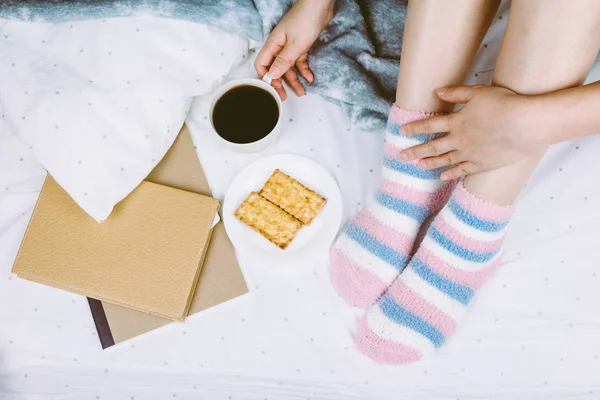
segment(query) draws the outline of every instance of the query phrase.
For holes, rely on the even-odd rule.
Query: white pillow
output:
[[[107,218],[115,204],[129,194],[147,175],[166,153],[184,122],[192,97],[210,93],[236,65],[247,56],[248,44],[246,39],[201,24],[150,17],[136,17],[55,24],[0,21],[0,100],[2,129],[17,137],[84,210],[99,222]]]

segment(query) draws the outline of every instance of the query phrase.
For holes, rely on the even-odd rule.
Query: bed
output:
[[[15,399],[270,399],[528,399],[600,398],[600,313],[596,312],[600,294],[600,257],[596,224],[600,222],[600,161],[600,139],[595,137],[553,146],[524,188],[508,238],[504,266],[474,300],[466,320],[441,351],[422,361],[408,366],[381,366],[358,354],[351,339],[360,310],[348,308],[335,293],[329,282],[327,254],[315,254],[310,262],[286,265],[267,265],[239,257],[251,293],[195,316],[102,351],[87,302],[83,297],[16,278],[10,270],[46,172],[41,162],[49,151],[34,147],[9,115],[36,108],[38,115],[32,122],[38,132],[35,142],[52,147],[60,129],[49,97],[67,95],[67,87],[87,96],[71,96],[62,107],[77,123],[94,125],[79,139],[89,148],[107,132],[134,132],[131,147],[140,143],[150,134],[150,144],[140,144],[144,161],[130,166],[134,172],[127,182],[135,182],[154,157],[159,158],[185,120],[215,197],[222,198],[231,180],[242,167],[267,154],[296,153],[316,160],[335,176],[344,196],[346,219],[368,202],[378,184],[383,132],[365,132],[351,125],[340,107],[311,94],[286,101],[284,131],[279,141],[263,153],[242,155],[229,151],[212,135],[207,116],[212,91],[227,79],[253,75],[252,63],[258,44],[226,32],[194,23],[149,17],[128,18],[31,25],[0,20],[0,73],[21,66],[11,65],[24,47],[42,55],[35,69],[38,74],[50,73],[45,68],[64,68],[63,81],[41,79],[31,91],[0,77],[0,84],[13,89],[0,93],[0,382],[0,399]],[[496,18],[469,76],[468,83],[490,82],[506,19]],[[44,45],[62,49],[69,56],[56,67],[46,63]],[[136,39],[136,32],[151,30],[151,41]],[[600,66],[595,66],[588,80],[600,79]],[[65,157],[77,150],[62,147]],[[136,80],[154,84],[129,86]],[[93,80],[94,91],[83,84]],[[118,108],[120,120],[111,119]],[[93,39],[94,47],[81,47]]]

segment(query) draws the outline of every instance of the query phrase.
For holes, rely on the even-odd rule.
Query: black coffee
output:
[[[226,92],[217,102],[214,107],[212,116],[215,129],[222,138],[230,142],[241,144],[251,143],[260,140],[269,134],[277,124],[279,113],[277,102],[272,94],[261,88],[249,85],[242,85],[233,88]]]

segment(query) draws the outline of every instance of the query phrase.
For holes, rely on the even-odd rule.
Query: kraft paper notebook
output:
[[[13,267],[13,272],[22,278],[73,292],[171,320],[183,321],[188,313],[212,232],[212,225],[220,203],[214,198],[150,182],[144,181],[129,195],[117,205],[105,222],[99,224],[86,214],[49,175],[43,186]]]
[[[213,229],[212,239],[205,258],[200,277],[188,315],[192,315],[240,296],[248,292],[247,286],[238,263],[231,243],[221,221]],[[149,181],[210,196],[211,192],[187,128],[184,126],[172,147],[163,159],[146,179]],[[169,320],[93,299],[88,298],[102,347],[106,348],[169,324]]]

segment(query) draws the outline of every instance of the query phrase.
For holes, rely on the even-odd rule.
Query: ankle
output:
[[[502,205],[512,204],[518,196],[527,180],[538,163],[541,156],[536,155],[494,170],[467,176],[463,182],[466,189],[477,197],[495,204]]]

